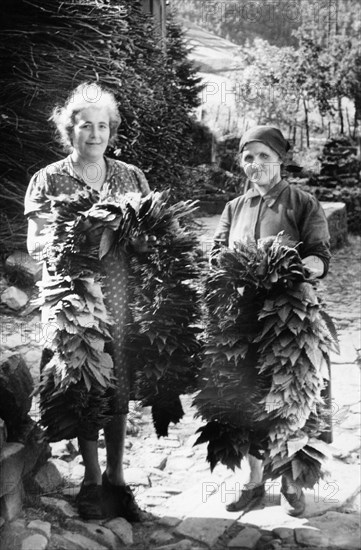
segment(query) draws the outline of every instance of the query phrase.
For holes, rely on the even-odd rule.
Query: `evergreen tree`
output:
[[[181,170],[192,150],[192,129],[194,122],[189,112],[198,102],[199,85],[193,67],[185,58],[186,50],[175,24],[171,23],[167,51],[163,48],[155,31],[152,17],[142,12],[140,1],[126,0],[4,0],[1,5],[1,21],[0,56],[2,63],[0,101],[2,121],[0,135],[3,146],[0,156],[0,197],[3,201],[7,215],[13,221],[22,219],[22,198],[30,177],[35,171],[65,155],[56,142],[48,121],[54,103],[62,103],[72,89],[83,81],[97,81],[114,92],[119,103],[122,120],[118,140],[121,159],[135,164],[144,170],[152,188],[171,188],[175,199],[183,194],[183,180]]]

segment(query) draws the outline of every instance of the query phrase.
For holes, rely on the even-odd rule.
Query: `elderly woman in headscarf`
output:
[[[290,184],[281,175],[282,165],[290,146],[278,128],[263,125],[250,128],[241,138],[239,147],[240,163],[248,178],[249,188],[246,193],[227,203],[220,220],[214,236],[214,243],[211,253],[211,263],[217,262],[217,255],[223,246],[233,248],[236,242],[254,243],[271,236],[278,235],[282,230],[286,242],[290,240],[299,244],[298,251],[311,278],[322,278],[327,274],[330,258],[328,225],[322,208],[316,198],[298,187]],[[237,511],[254,504],[264,496],[265,492],[262,461],[249,454],[250,472],[249,483],[245,485],[239,499],[226,507],[230,511]],[[283,475],[282,480],[281,501],[288,513],[295,516],[301,515],[305,507],[305,499],[302,491],[297,490],[292,480]]]

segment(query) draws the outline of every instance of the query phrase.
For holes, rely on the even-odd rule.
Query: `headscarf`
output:
[[[290,144],[283,136],[280,130],[272,126],[260,125],[251,128],[245,132],[240,141],[239,148],[239,152],[241,153],[247,144],[255,141],[263,143],[273,150],[283,159],[290,148]]]

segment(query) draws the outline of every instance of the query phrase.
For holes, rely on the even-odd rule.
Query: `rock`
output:
[[[27,527],[30,529],[32,529],[40,531],[49,539],[50,538],[51,530],[51,525],[49,522],[38,520],[34,520],[29,523]]]
[[[124,545],[129,545],[129,546],[133,544],[133,532],[132,525],[124,518],[119,517],[111,520],[103,524],[114,533]]]
[[[266,532],[262,532],[261,530],[261,537],[260,541],[263,545],[263,543],[268,543],[274,540],[274,535],[268,531]]]
[[[8,355],[13,355],[15,350],[18,352],[18,348],[22,348],[26,343],[24,335],[21,330],[18,329],[18,325],[14,324],[13,326],[7,328],[7,329],[2,336],[2,343],[5,349],[13,351]]]
[[[25,480],[32,476],[34,471],[38,469],[44,464],[46,463],[51,454],[50,446],[44,436],[44,432],[40,426],[34,421],[28,417],[28,421],[22,427],[22,429],[19,434],[19,438],[25,445],[25,454],[26,458],[24,468],[23,475],[26,476]]]
[[[80,534],[68,531],[64,531],[60,536],[52,537],[51,541],[53,542],[55,538],[55,540],[62,545],[57,546],[63,550],[107,550],[107,547],[106,547],[91,539]]]
[[[157,530],[152,533],[150,537],[150,541],[156,544],[166,544],[171,542],[174,538],[171,533],[166,532],[168,531],[161,530]]]
[[[227,528],[228,528],[233,524],[234,520],[224,519],[225,518],[193,517],[188,517],[181,522],[176,528],[174,532],[175,534],[183,536],[190,537],[211,547],[215,544],[219,537],[223,535]]]
[[[34,480],[36,486],[41,494],[48,494],[54,492],[55,489],[61,485],[63,481],[61,475],[56,467],[53,463],[49,461],[43,466],[40,469],[35,475]]]
[[[36,373],[39,371],[40,361],[41,363],[42,349],[39,347],[33,347],[33,348],[29,350],[24,352],[23,355],[24,358],[26,363],[29,367],[30,372]]]
[[[0,518],[0,529],[2,528],[5,523],[5,519],[1,517]]]
[[[165,545],[157,548],[157,550],[194,550],[193,543],[189,540],[184,539],[176,543]]]
[[[0,535],[0,550],[19,550],[21,547],[21,543],[24,538],[29,535],[25,528],[19,525],[17,520],[9,522],[5,522],[1,530]]]
[[[23,291],[14,286],[9,286],[1,295],[1,302],[7,305],[11,309],[17,311],[24,307],[28,303],[29,299],[28,295]]]
[[[345,550],[359,550],[361,537],[360,522],[360,516],[358,513],[346,514],[334,511],[330,511],[320,517],[316,517],[309,520],[309,525],[326,533],[332,546]]]
[[[155,496],[145,495],[142,500],[142,505],[148,507],[146,508],[153,507],[160,507],[166,502],[164,498]]]
[[[151,468],[158,469],[162,471],[165,469],[167,462],[168,457],[166,456],[159,455],[155,453],[149,453],[149,456],[147,456],[146,461],[147,466],[151,469]]]
[[[164,437],[161,439],[162,447],[169,448],[180,448],[182,444],[178,437],[179,436],[175,436],[169,435],[168,437]]]
[[[6,442],[7,438],[7,431],[6,427],[5,422],[1,417],[0,420],[0,452]]]
[[[94,540],[98,543],[112,550],[117,550],[119,544],[119,540],[115,533],[108,528],[103,526],[96,523],[89,521],[72,520],[67,522],[67,527],[86,536]]]
[[[262,535],[259,530],[251,527],[245,527],[241,532],[228,543],[228,548],[235,548],[254,549]]]
[[[304,526],[306,527],[295,528],[295,538],[297,543],[302,546],[317,546],[315,547],[329,546],[329,540],[327,536],[318,529]]]
[[[42,265],[40,262],[36,262],[27,252],[21,251],[16,251],[6,258],[5,265],[5,272],[10,273],[14,271],[14,269],[23,273],[29,277],[33,282],[40,280],[42,276]]]
[[[14,520],[11,522],[11,526],[13,529],[21,531],[26,529],[26,520],[21,518],[17,518],[19,519]]]
[[[24,494],[22,481],[20,480],[13,488],[11,492],[3,496],[0,501],[0,515],[7,521],[11,521],[15,519],[21,515],[22,511],[23,502],[23,498]]]
[[[199,436],[196,432],[195,434],[191,434],[184,442],[184,447],[189,448],[193,448],[193,447]],[[209,465],[207,465],[208,467],[209,469]]]
[[[181,521],[180,519],[175,517],[169,516],[164,516],[158,520],[158,523],[167,527],[176,527]]]
[[[166,487],[162,488],[158,486],[154,486],[146,490],[145,495],[147,497],[170,498],[168,497],[174,493],[172,489],[170,490]],[[180,489],[176,494],[182,493]]]
[[[73,543],[70,537],[66,538],[62,535],[54,534],[51,538],[51,544],[53,548],[64,550],[79,550],[80,547],[74,541]]]
[[[150,486],[150,480],[147,473],[141,468],[127,468],[125,471],[125,477],[127,484],[139,486],[139,485],[146,486]]]
[[[281,541],[276,539],[277,540],[273,540],[267,543],[263,546],[262,547],[261,546],[262,550],[281,550],[282,548],[282,543]]]
[[[68,457],[76,458],[74,457],[79,453],[71,440],[63,440],[58,442],[50,444],[52,452],[52,457],[56,458],[60,458],[65,461]]]
[[[72,471],[72,462],[68,462],[59,458],[53,458],[49,459],[49,463],[52,463],[60,474],[62,478],[69,479],[70,479]]]
[[[73,518],[77,516],[77,512],[75,510],[67,501],[50,497],[41,497],[41,501],[44,505],[44,506],[62,514],[64,516],[69,518]]]
[[[170,456],[169,458],[168,456],[167,466],[167,470],[173,471],[176,470],[184,471],[185,472],[189,470],[192,466],[194,462],[194,461],[189,458],[178,457],[174,457]]]
[[[14,354],[0,364],[0,416],[6,423],[8,434],[8,441],[17,440],[16,434],[19,429],[19,425],[24,422],[30,410],[32,401],[30,395],[33,390],[33,381],[29,370],[24,360],[20,355]]]
[[[182,493],[182,490],[180,486],[177,487],[167,486],[164,491],[168,496],[171,495],[178,495]]]
[[[69,463],[69,480],[73,483],[78,485],[79,484],[80,485],[84,477],[84,474],[85,470],[84,466],[73,461],[73,462]]]
[[[173,453],[172,452],[172,457],[177,458],[191,458],[195,457],[196,451],[193,449],[186,448],[182,448],[177,451]]]
[[[274,534],[282,540],[289,540],[294,539],[294,530],[290,528],[286,527],[277,527],[272,530]]]
[[[43,535],[39,534],[35,534],[27,537],[23,540],[21,546],[21,550],[44,550],[47,548],[48,542],[47,538]]]
[[[0,460],[0,497],[15,491],[17,486],[21,479],[25,461],[24,445],[20,443],[6,443],[1,451]]]

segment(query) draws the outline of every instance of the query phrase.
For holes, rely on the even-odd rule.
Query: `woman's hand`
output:
[[[309,274],[309,279],[313,279],[321,277],[324,273],[324,265],[322,260],[317,256],[312,255],[303,259],[302,262],[303,266],[305,267]]]

